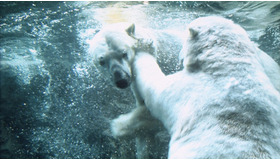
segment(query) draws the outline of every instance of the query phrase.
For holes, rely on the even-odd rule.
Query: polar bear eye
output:
[[[127,52],[123,52],[122,54],[122,58],[123,58],[127,59],[128,57],[128,56]]]
[[[102,67],[103,66],[105,65],[105,61],[104,57],[100,57],[99,59],[99,63]]]

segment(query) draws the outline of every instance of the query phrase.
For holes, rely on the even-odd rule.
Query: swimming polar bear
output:
[[[134,50],[135,46],[137,45],[139,40],[145,41],[141,43],[150,43],[149,49],[150,47],[149,53],[155,56],[163,57],[173,55],[176,57],[176,55],[181,50],[183,42],[181,36],[180,38],[181,33],[169,30],[161,31],[146,29],[139,27],[135,27],[135,25],[131,23],[116,23],[105,27],[99,32],[98,32],[90,42],[90,47],[89,51],[92,52],[93,58],[96,65],[101,71],[103,73],[107,74],[108,77],[112,77],[112,81],[116,87],[123,89],[131,85],[136,99],[136,108],[129,113],[121,115],[117,118],[111,121],[111,131],[113,137],[117,138],[136,136],[136,151],[137,149],[136,158],[156,158],[152,156],[155,149],[159,150],[159,147],[154,145],[154,137],[157,132],[164,129],[160,121],[151,116],[149,112],[142,102],[140,102],[138,94],[134,92],[135,86],[133,82],[133,78],[131,72],[131,64],[135,55]],[[164,53],[169,51],[168,55]],[[175,64],[173,68],[177,67]]]
[[[280,94],[279,90],[280,76],[280,70],[278,65],[268,56],[263,52],[257,48],[255,44],[251,42],[245,30],[231,21],[220,17],[211,16],[199,18],[190,23],[188,26],[185,45],[181,53],[181,57],[184,62],[184,69],[176,73],[167,76],[163,73],[158,65],[154,56],[147,52],[145,44],[137,48],[133,64],[133,73],[135,77],[136,90],[154,117],[158,118],[169,132],[171,136],[169,147],[169,158],[244,158],[280,158]]]

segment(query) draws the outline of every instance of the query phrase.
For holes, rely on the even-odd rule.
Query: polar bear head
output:
[[[221,17],[215,16],[211,16],[207,17],[201,17],[191,22],[187,27],[186,40],[181,51],[180,56],[180,60],[184,62],[184,66],[188,69],[193,70],[199,70],[203,68],[206,64],[206,63],[217,62],[217,59],[222,58],[224,61],[226,58],[241,56],[246,56],[245,54],[250,53],[250,49],[254,48],[253,44],[250,40],[248,35],[244,29],[230,20]],[[240,55],[240,53],[244,53],[245,55]]]
[[[94,61],[96,66],[104,73],[110,73],[106,75],[111,77],[113,82],[117,87],[122,89],[126,88],[130,85],[131,81],[131,69],[130,65],[133,60],[135,53],[134,49],[140,39],[150,40],[152,36],[144,29],[137,27],[137,30],[135,32],[135,24],[131,23],[122,22],[122,23],[111,24],[105,27],[96,34],[93,39],[89,41],[90,47],[90,51],[93,56]],[[155,48],[155,44],[154,46],[150,48]]]

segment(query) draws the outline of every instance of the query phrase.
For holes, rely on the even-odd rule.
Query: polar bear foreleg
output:
[[[120,138],[125,136],[129,136],[135,134],[137,133],[135,132],[140,132],[141,130],[145,130],[145,128],[151,125],[153,125],[153,121],[152,123],[151,121],[155,120],[151,118],[149,113],[146,107],[140,106],[139,106],[130,112],[129,113],[120,115],[118,118],[112,120],[111,123],[111,129],[113,137],[117,138],[118,137]]]
[[[161,122],[153,118],[150,114],[150,113],[145,106],[137,106],[135,109],[130,112],[129,113],[120,115],[118,118],[112,120],[111,123],[111,129],[112,135],[116,138],[132,137],[136,137],[136,145],[136,157],[139,159],[143,159],[152,158],[151,148],[154,146],[154,133],[158,132],[162,127]]]

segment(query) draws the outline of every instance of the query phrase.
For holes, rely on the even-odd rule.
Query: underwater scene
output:
[[[91,41],[103,27],[113,23],[124,22],[134,23],[136,27],[140,26],[153,31],[176,31],[185,34],[187,24],[200,17],[215,15],[229,19],[243,27],[249,35],[250,39],[256,43],[262,50],[280,64],[280,1],[240,1],[236,2],[226,1],[198,1],[113,1],[62,1],[58,2],[40,1],[31,2],[17,1],[0,1],[0,77],[1,81],[0,120],[1,127],[0,132],[0,158],[14,158],[31,159],[35,158],[76,159],[110,159],[127,158],[132,159],[137,158],[137,149],[135,137],[115,138],[111,135],[110,126],[110,121],[122,114],[128,113],[136,107],[135,99],[130,87],[123,89],[116,87],[110,76],[106,75],[94,61],[91,51]],[[183,46],[175,44],[166,36],[162,41],[166,40],[164,51],[158,53],[158,61],[162,70],[166,74],[171,74],[183,69],[178,56]],[[168,146],[170,137],[166,129],[162,129],[154,135],[154,139],[149,158],[163,159],[168,157]]]

